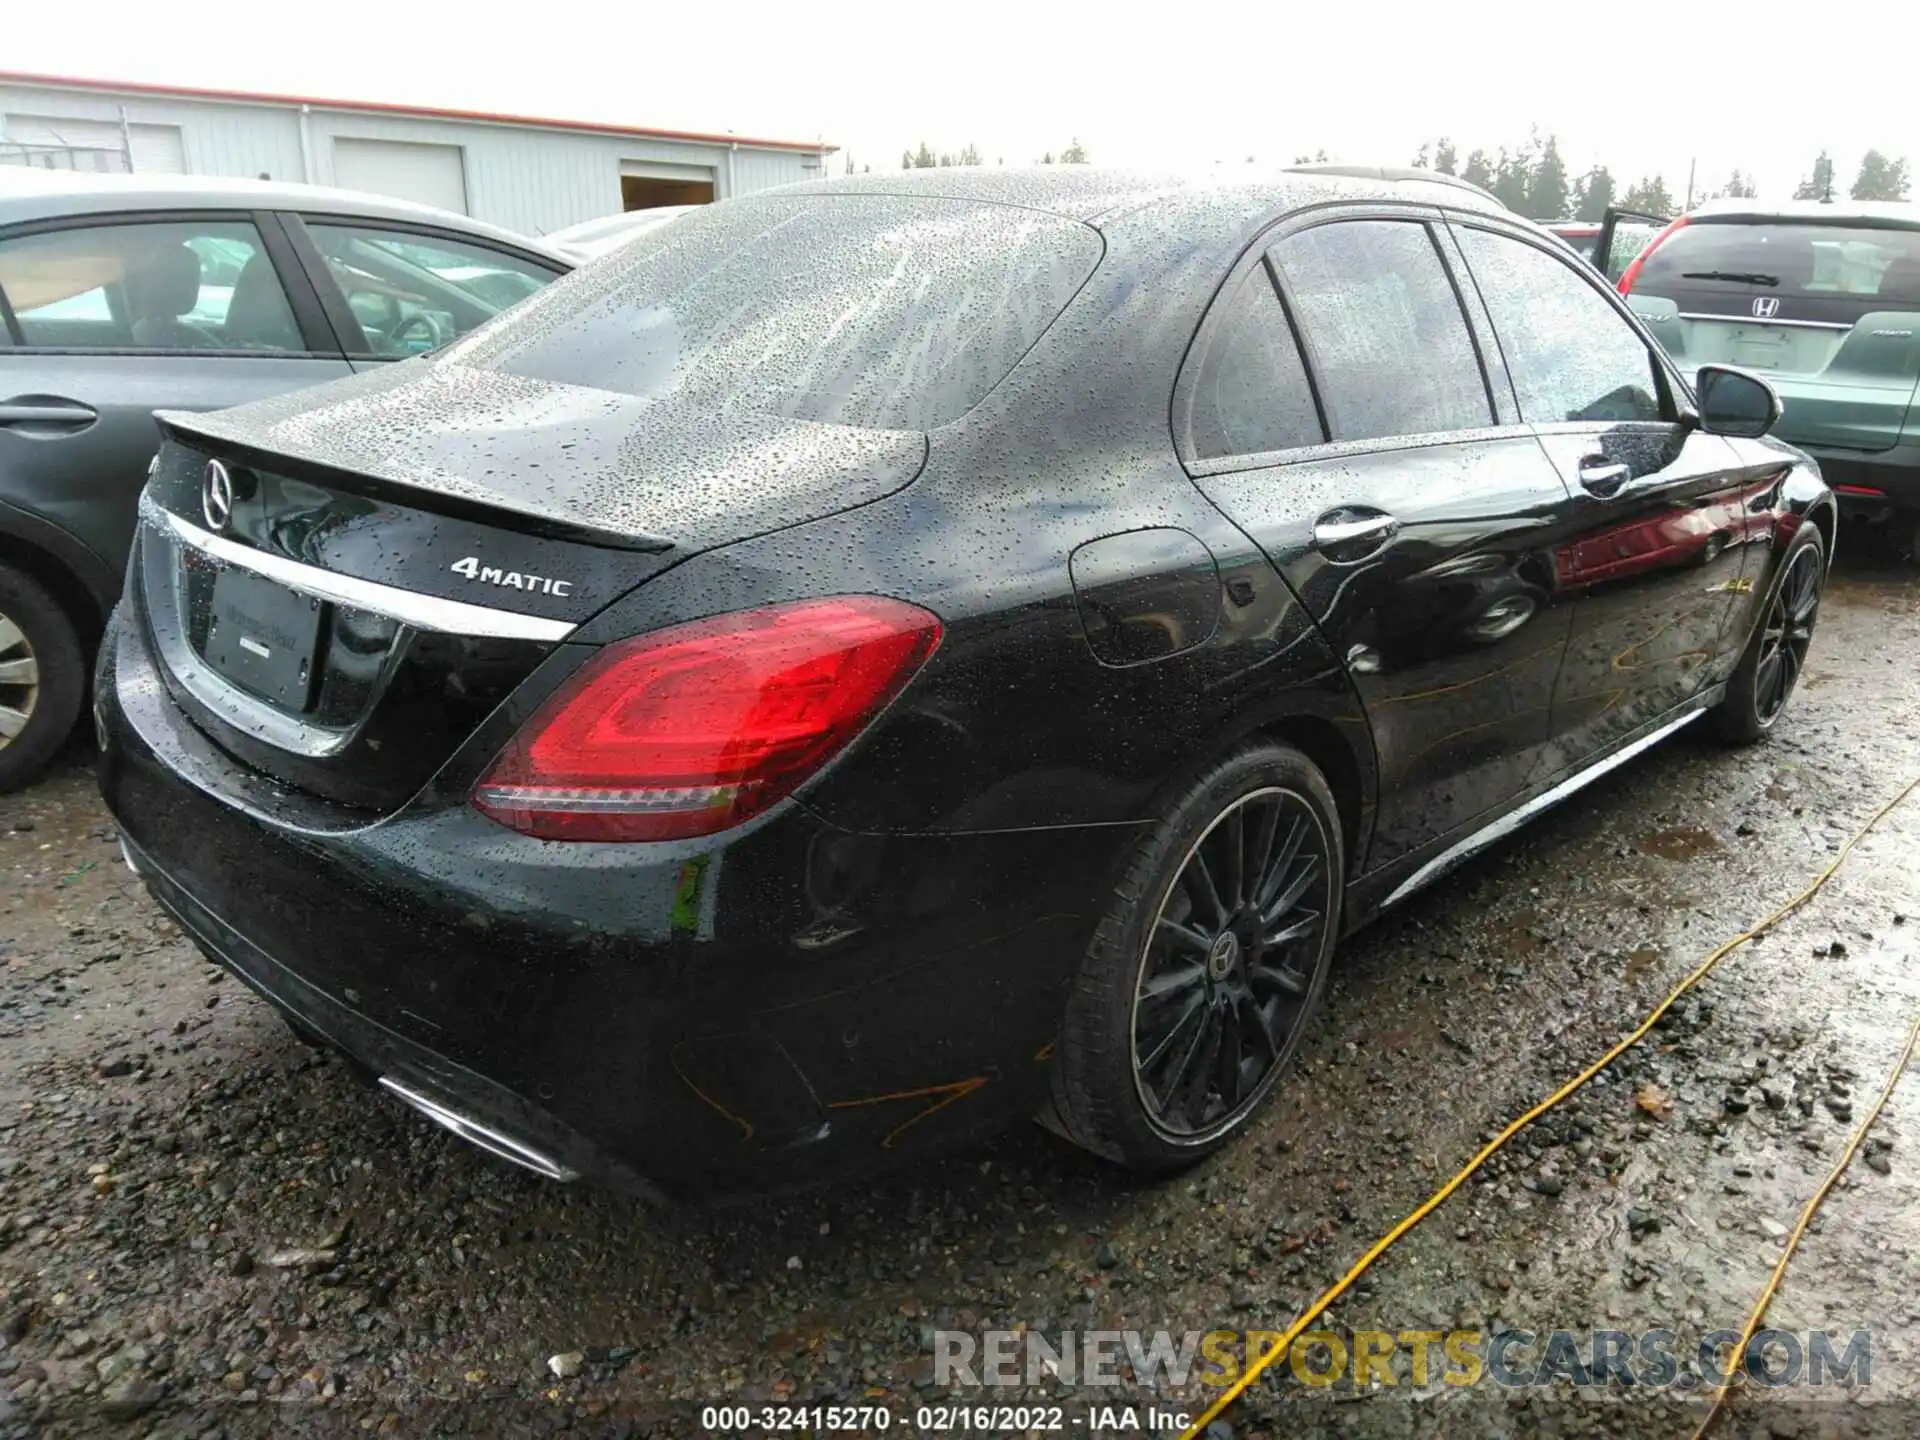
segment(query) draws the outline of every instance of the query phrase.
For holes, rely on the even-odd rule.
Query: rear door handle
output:
[[[98,418],[97,412],[89,406],[55,397],[25,396],[0,402],[0,427],[19,428],[29,433],[71,433],[90,427]]]
[[[1381,549],[1396,536],[1401,526],[1394,516],[1382,512],[1351,507],[1344,507],[1325,513],[1316,521],[1313,531],[1313,543],[1328,559],[1340,563],[1351,563],[1363,559]]]
[[[1581,485],[1590,493],[1601,498],[1609,498],[1617,494],[1631,479],[1630,467],[1626,463],[1606,461],[1604,457],[1590,456],[1580,460],[1578,473]]]

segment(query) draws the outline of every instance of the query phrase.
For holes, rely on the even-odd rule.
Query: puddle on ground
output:
[[[1693,825],[1679,825],[1656,830],[1640,838],[1637,845],[1642,852],[1666,859],[1677,861],[1692,859],[1724,849],[1723,844],[1709,828]]]
[[[1623,972],[1623,978],[1630,983],[1638,981],[1653,966],[1661,959],[1664,952],[1660,947],[1649,944],[1643,944],[1632,951],[1628,956]]]

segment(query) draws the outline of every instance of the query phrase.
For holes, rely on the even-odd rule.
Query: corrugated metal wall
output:
[[[760,149],[454,120],[354,113],[316,108],[306,115],[307,144],[303,153],[300,109],[243,102],[204,101],[0,83],[0,137],[8,114],[119,122],[122,105],[129,123],[180,127],[188,173],[332,183],[331,141],[340,136],[458,145],[463,151],[469,209],[474,217],[534,235],[620,210],[620,162],[633,161],[698,166],[712,171],[720,198],[825,175],[819,154]]]

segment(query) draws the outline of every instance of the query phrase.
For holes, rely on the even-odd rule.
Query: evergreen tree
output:
[[[1575,218],[1584,222],[1597,223],[1603,220],[1607,209],[1615,202],[1615,182],[1606,166],[1596,166],[1577,182],[1573,209]]]
[[[1557,138],[1550,135],[1545,142],[1528,181],[1525,213],[1531,218],[1541,221],[1553,221],[1563,219],[1570,211],[1570,192],[1566,168],[1557,147]]]
[[[1811,176],[1802,180],[1796,189],[1793,198],[1797,200],[1832,200],[1834,177],[1834,164],[1827,151],[1821,150],[1815,160]]]
[[[1676,204],[1666,186],[1663,175],[1656,175],[1650,179],[1645,177],[1629,189],[1623,202],[1625,208],[1639,212],[1660,216],[1670,216],[1676,212]]]
[[[1892,160],[1877,149],[1869,149],[1863,158],[1859,172],[1849,192],[1852,199],[1874,201],[1901,201],[1907,198],[1909,183],[1907,159]]]

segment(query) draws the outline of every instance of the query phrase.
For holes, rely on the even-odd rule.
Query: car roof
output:
[[[1764,202],[1748,198],[1727,198],[1703,202],[1688,213],[1688,218],[1695,221],[1732,219],[1758,221],[1833,223],[1866,222],[1920,227],[1920,204],[1904,202],[1843,200],[1839,201],[1796,200]]]
[[[1339,198],[1415,200],[1506,213],[1504,207],[1484,190],[1459,179],[1423,170],[1336,165],[1285,167],[1227,166],[1196,173],[1150,171],[1101,166],[1069,164],[1025,167],[940,167],[881,174],[859,174],[797,183],[757,192],[756,196],[852,194],[914,195],[1016,205],[1088,222],[1164,198],[1203,196],[1210,191],[1258,192],[1275,209],[1328,200],[1330,188]]]
[[[201,209],[303,210],[416,223],[498,241],[570,265],[577,263],[549,245],[512,231],[432,207],[363,192],[295,183],[201,176],[116,174],[65,171],[34,167],[0,166],[0,225],[25,221],[135,211]]]

